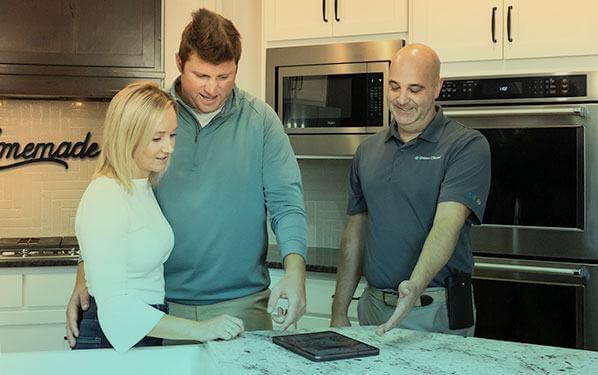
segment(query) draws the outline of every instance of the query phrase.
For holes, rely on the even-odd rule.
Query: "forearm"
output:
[[[148,336],[167,339],[178,340],[190,340],[201,341],[199,334],[201,331],[200,323],[196,321],[180,318],[170,315],[165,314],[158,322],[156,325],[147,335]]]
[[[422,252],[412,273],[410,279],[418,289],[417,292],[419,294],[424,290],[447,263],[454,251],[455,245],[458,238],[458,232],[455,234],[450,231],[448,231],[433,227],[428,236],[424,244]]]
[[[284,262],[285,276],[289,276],[298,278],[304,282],[305,278],[305,262],[304,257],[296,253],[291,253],[284,258]]]
[[[85,277],[84,262],[82,261],[78,263],[76,277],[76,281],[75,285],[74,290],[78,290],[84,288],[85,286]]]
[[[410,279],[417,289],[419,295],[430,283],[448,262],[454,252],[455,247],[459,237],[461,229],[466,219],[469,214],[469,210],[464,206],[455,202],[447,202],[439,204],[433,225],[424,243],[421,253],[414,269],[411,274]]]
[[[364,247],[365,229],[367,215],[363,214],[359,214],[355,217],[351,217],[341,239],[341,247],[337,261],[337,271],[335,295],[333,300],[332,309],[332,316],[346,315],[349,306],[358,283],[362,275],[362,268]]]

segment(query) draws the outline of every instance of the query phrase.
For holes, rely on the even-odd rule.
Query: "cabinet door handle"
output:
[[[322,15],[323,21],[327,23],[328,21],[327,17],[326,16],[326,4],[328,0],[322,0]]]
[[[337,15],[339,15],[338,8],[338,0],[335,0],[334,7],[335,16],[335,20],[338,22],[340,22],[340,17]]]
[[[513,6],[508,6],[507,21],[507,32],[508,40],[509,42],[513,42],[513,40],[511,36],[511,18],[512,10]]]
[[[496,33],[496,15],[497,7],[493,7],[492,9],[491,26],[492,42],[496,44],[497,43],[496,36],[495,31]]]

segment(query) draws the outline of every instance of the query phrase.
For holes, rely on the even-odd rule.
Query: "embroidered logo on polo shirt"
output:
[[[417,155],[413,158],[417,161],[420,160],[436,160],[441,159],[441,156],[434,155],[430,156],[427,156]]]
[[[478,205],[481,205],[481,199],[473,192],[468,192],[467,195],[469,199],[470,199]]]

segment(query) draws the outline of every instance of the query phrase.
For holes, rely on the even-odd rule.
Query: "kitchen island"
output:
[[[203,345],[187,345],[168,347],[134,349],[122,355],[111,350],[99,350],[0,354],[0,374],[4,375],[41,373],[45,375],[81,373],[85,375],[107,373],[117,374],[122,373],[160,374],[169,373],[178,375],[207,373],[238,374],[403,374],[598,374],[598,352],[577,350],[448,335],[396,329],[381,337],[374,334],[374,327],[353,327],[333,330],[380,348],[380,356],[325,362],[312,362],[271,343],[271,336],[281,332],[271,331],[247,332],[241,338],[230,341],[211,342]]]

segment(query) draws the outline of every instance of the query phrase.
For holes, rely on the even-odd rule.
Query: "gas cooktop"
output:
[[[25,238],[0,238],[0,260],[19,259],[25,258],[30,259],[50,259],[54,258],[61,259],[76,259],[79,255],[79,248],[76,237],[27,237]]]

